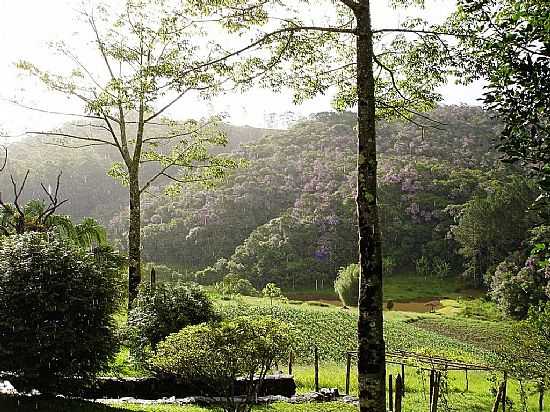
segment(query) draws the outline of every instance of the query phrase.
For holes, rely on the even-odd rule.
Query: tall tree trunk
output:
[[[357,82],[358,104],[358,149],[357,206],[359,233],[360,279],[358,334],[358,368],[359,402],[361,412],[385,412],[385,344],[383,334],[383,305],[381,239],[378,219],[377,194],[377,166],[375,116],[375,85],[373,71],[373,43],[369,0],[361,0],[356,12],[357,22]]]
[[[140,196],[139,177],[138,170],[129,172],[130,211],[130,216],[128,238],[128,258],[129,270],[128,293],[128,309],[130,309],[132,303],[137,295],[137,291],[141,278],[141,239],[140,235],[141,223]]]

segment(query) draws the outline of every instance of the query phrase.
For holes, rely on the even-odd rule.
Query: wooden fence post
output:
[[[392,412],[393,412],[393,404],[394,406],[393,399],[393,377],[390,373],[389,378],[389,392],[388,390],[389,398],[389,411]]]
[[[502,395],[504,390],[504,382],[502,382],[499,387],[495,401],[494,406],[493,404],[492,412],[498,412],[499,406],[501,402]]]
[[[315,391],[319,393],[320,388],[319,387],[319,361],[318,348],[316,345],[314,348],[314,371]]]
[[[395,412],[402,412],[402,395],[403,391],[402,386],[402,379],[399,373],[396,379],[395,392]]]
[[[405,397],[405,365],[403,364],[401,364],[401,368],[402,384],[402,392],[403,390],[402,396]]]
[[[430,409],[431,407],[432,401],[434,388],[435,372],[433,369],[430,372],[430,384],[429,391],[430,391],[429,395],[429,399]]]
[[[293,352],[291,351],[289,352],[288,365],[288,374],[291,375],[292,375],[293,369]]]
[[[468,373],[468,369],[465,369],[465,374],[466,388],[466,392],[470,391],[469,390],[469,384]]]
[[[434,381],[433,392],[430,404],[430,412],[437,412],[440,387],[441,376],[441,372],[437,371],[434,375]]]
[[[156,272],[154,268],[154,266],[151,270],[150,275],[150,285],[151,289],[153,289],[155,288],[156,280]]]
[[[345,390],[345,394],[348,395],[350,394],[350,385],[351,365],[351,353],[347,352],[346,367],[346,371]]]
[[[506,407],[507,389],[507,372],[504,372],[503,390],[502,393],[502,411],[505,412],[506,412]]]

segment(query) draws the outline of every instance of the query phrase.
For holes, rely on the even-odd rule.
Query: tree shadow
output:
[[[76,412],[127,412],[127,409],[81,400],[66,399],[60,398],[49,398],[33,396],[34,397],[6,397],[0,396],[0,411],[5,412]]]

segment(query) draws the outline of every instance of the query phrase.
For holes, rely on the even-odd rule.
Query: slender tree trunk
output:
[[[140,235],[141,223],[140,196],[139,179],[138,170],[129,172],[130,213],[129,229],[128,236],[128,259],[129,269],[128,292],[128,309],[130,309],[132,303],[137,295],[137,291],[141,278],[141,239]]]
[[[377,167],[375,117],[375,86],[373,72],[373,43],[369,0],[361,0],[356,12],[357,24],[357,82],[358,104],[358,149],[357,206],[359,234],[360,280],[358,335],[358,368],[359,404],[361,412],[385,412],[385,346],[383,332],[382,260],[381,253],[381,239],[378,219],[377,192]]]

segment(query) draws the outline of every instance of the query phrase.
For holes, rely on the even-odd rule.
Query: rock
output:
[[[351,404],[358,404],[359,400],[358,397],[348,395],[343,397],[340,400],[341,402]]]
[[[278,402],[289,402],[290,398],[288,397],[283,396],[279,395],[271,395],[267,396],[257,398],[257,403],[260,404],[268,404]]]
[[[4,381],[0,381],[0,394],[5,395],[16,395],[19,393],[18,392],[15,388],[9,381],[5,380]]]

